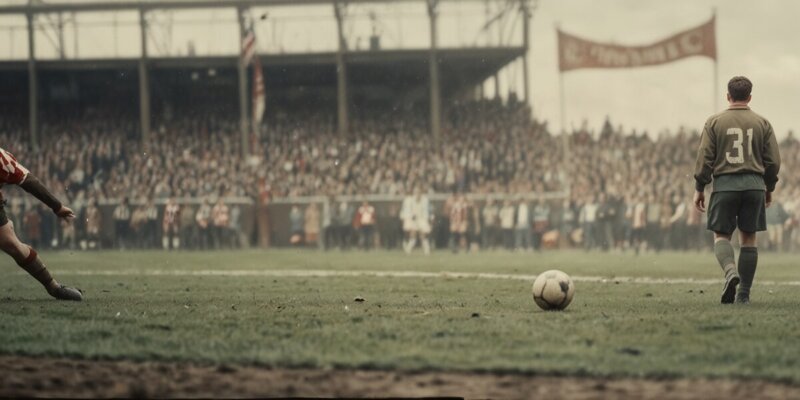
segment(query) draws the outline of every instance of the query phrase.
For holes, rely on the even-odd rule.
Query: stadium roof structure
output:
[[[163,0],[142,0],[138,1],[83,1],[71,3],[51,3],[37,2],[20,5],[0,6],[0,14],[54,13],[65,12],[106,11],[132,10],[179,9],[206,8],[227,8],[236,7],[241,8],[279,6],[302,6],[319,5],[340,3],[345,4],[378,4],[405,3],[418,2],[427,0]],[[464,2],[478,2],[483,3],[487,0],[437,0],[435,1]],[[507,1],[505,0],[489,0],[493,1]]]
[[[428,50],[384,50],[347,53],[348,83],[352,89],[369,86],[378,91],[389,90],[396,95],[428,85]],[[443,95],[448,97],[473,88],[522,55],[525,50],[520,47],[505,47],[501,48],[471,48],[441,49],[438,54]],[[267,93],[294,87],[335,87],[337,79],[336,52],[326,53],[280,54],[261,56]],[[153,58],[148,61],[148,67],[152,74],[173,75],[175,84],[191,84],[193,73],[213,70],[219,80],[235,76],[238,60],[235,56],[213,57],[175,57]],[[91,79],[91,74],[79,74],[86,71],[96,74],[130,71],[138,69],[139,58],[110,58],[104,59],[54,60],[37,61],[37,73],[42,80],[49,75],[72,73],[85,83]],[[16,94],[17,99],[0,97],[0,101],[12,101],[19,102],[26,92],[27,61],[0,61],[0,81],[3,87],[20,89],[7,92],[5,96]]]
[[[354,84],[375,84],[409,86],[415,82],[427,81],[428,50],[381,50],[371,51],[349,52],[346,59],[353,74],[347,80]],[[439,50],[439,64],[443,73],[442,79],[446,81],[445,86],[452,87],[477,84],[493,75],[496,71],[522,55],[525,50],[521,47],[493,47],[489,48],[460,48]],[[266,72],[265,79],[268,85],[335,85],[336,52],[321,53],[269,54],[260,56]],[[37,70],[41,73],[52,71],[88,71],[137,69],[139,58],[103,58],[105,59],[47,60],[37,61]],[[231,56],[206,57],[162,57],[148,59],[149,67],[154,70],[191,71],[210,68],[221,70],[236,69],[239,57]],[[15,60],[11,61],[0,61],[0,72],[27,72],[27,61]]]
[[[140,36],[145,39],[148,29],[146,14],[156,9],[237,8],[241,38],[245,38],[247,31],[245,14],[250,7],[333,5],[339,34],[339,49],[333,52],[294,54],[260,54],[267,97],[274,102],[303,90],[330,100],[328,104],[336,104],[339,132],[348,130],[349,107],[383,102],[395,107],[400,103],[427,103],[430,107],[430,131],[438,140],[441,118],[441,99],[469,93],[510,63],[523,58],[524,100],[528,100],[527,65],[529,22],[536,0],[506,0],[507,5],[516,3],[523,22],[522,46],[439,48],[437,22],[440,2],[453,1],[485,2],[485,0],[202,0],[122,1],[55,3],[30,2],[26,5],[0,6],[0,14],[26,15],[28,23],[28,61],[0,61],[0,84],[11,89],[0,97],[0,103],[20,103],[27,91],[31,142],[37,146],[39,103],[48,104],[52,97],[63,96],[65,82],[80,87],[81,96],[92,97],[111,88],[128,101],[138,97],[142,141],[148,142],[150,127],[151,90],[159,101],[171,93],[204,95],[204,86],[216,85],[231,103],[238,103],[243,152],[247,151],[251,131],[249,74],[244,55],[199,57],[148,57],[147,40],[141,40],[141,56],[134,58],[35,60],[34,20],[37,14],[130,10],[139,10]],[[342,27],[346,7],[350,4],[410,3],[426,3],[430,28],[430,48],[408,50],[352,50],[347,48],[347,39]]]

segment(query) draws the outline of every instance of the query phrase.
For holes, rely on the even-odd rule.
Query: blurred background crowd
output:
[[[6,209],[22,238],[36,247],[77,248],[141,248],[192,249],[279,245],[316,246],[323,248],[401,248],[404,238],[400,204],[416,188],[432,202],[431,241],[435,247],[461,251],[484,249],[533,250],[571,247],[587,249],[646,251],[699,249],[711,245],[704,218],[690,203],[694,185],[692,173],[700,132],[685,129],[649,135],[609,123],[595,129],[575,127],[565,140],[545,123],[531,118],[527,107],[511,98],[507,103],[487,100],[450,105],[445,115],[442,140],[438,143],[428,134],[426,113],[410,112],[360,116],[353,121],[348,137],[338,135],[333,114],[290,115],[276,111],[262,128],[262,137],[253,143],[254,155],[243,159],[239,154],[238,121],[222,118],[212,112],[179,113],[183,116],[156,121],[153,140],[143,144],[137,135],[135,116],[107,110],[92,110],[43,121],[40,150],[29,148],[24,121],[4,112],[0,124],[1,145],[42,180],[80,216],[73,226],[59,224],[52,214],[16,188],[5,187]],[[800,178],[791,173],[800,165],[800,145],[790,132],[780,143],[784,165],[773,206],[768,209],[769,235],[763,235],[763,247],[783,251],[800,250]]]

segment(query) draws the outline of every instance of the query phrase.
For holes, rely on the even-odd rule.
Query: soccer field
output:
[[[800,275],[796,269],[796,256],[762,253],[750,305],[720,305],[719,298],[722,285],[721,271],[710,253],[614,254],[573,252],[452,254],[440,251],[428,257],[418,254],[277,250],[222,252],[141,252],[49,253],[42,255],[58,280],[85,290],[84,303],[56,302],[9,260],[2,270],[3,299],[0,303],[0,352],[6,355],[72,359],[186,362],[202,365],[249,365],[285,368],[410,371],[484,372],[602,378],[746,378],[800,385],[800,294]],[[530,286],[535,275],[552,267],[566,271],[577,281],[574,302],[563,312],[543,312],[532,301]]]

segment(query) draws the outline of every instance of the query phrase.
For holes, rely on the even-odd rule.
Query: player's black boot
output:
[[[736,296],[736,288],[740,281],[740,277],[732,272],[726,279],[726,280],[721,298],[721,304],[730,304],[734,303]]]
[[[60,285],[54,289],[48,290],[48,293],[53,297],[60,300],[78,301],[82,301],[82,293],[77,289],[68,287],[63,285]]]

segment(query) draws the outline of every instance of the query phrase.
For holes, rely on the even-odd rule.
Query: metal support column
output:
[[[437,49],[437,26],[438,8],[439,0],[427,0],[429,18],[430,22],[430,40],[429,63],[430,109],[430,128],[436,144],[440,143],[441,106],[439,72],[439,67]]]
[[[57,24],[58,46],[59,56],[62,61],[66,58],[65,53],[64,28],[63,13],[59,11],[57,18]]]
[[[504,6],[494,3],[493,4],[497,5],[499,12],[497,15],[496,19],[493,23],[495,30],[497,34],[497,47],[503,47],[502,24],[503,26],[502,19],[505,13],[502,8]],[[503,67],[500,67],[494,74],[495,99],[501,99],[500,78],[500,72]]]
[[[138,67],[139,77],[140,116],[141,138],[144,149],[148,148],[150,141],[151,118],[150,113],[150,103],[149,80],[147,64],[148,59],[147,34],[147,28],[146,13],[144,9],[139,9],[140,25],[141,49],[141,54]]]
[[[532,110],[532,103],[530,97],[528,56],[530,49],[529,37],[530,33],[530,21],[532,14],[527,0],[521,0],[521,13],[523,20],[523,46],[524,50],[522,62],[523,62],[524,100]]]
[[[238,42],[239,54],[238,71],[239,93],[240,117],[241,155],[244,159],[249,153],[249,143],[248,138],[249,122],[248,113],[247,74],[247,67],[242,56],[242,46],[243,40],[246,34],[245,17],[243,8],[238,8],[238,18],[240,30],[239,43]]]
[[[78,36],[79,38],[78,29],[78,25],[76,13],[72,12],[71,16],[73,31],[73,38],[74,54],[71,56],[76,59],[79,57],[79,49],[78,45],[79,43]]]
[[[339,42],[336,58],[337,66],[337,99],[338,121],[338,131],[339,135],[346,135],[349,129],[349,112],[348,95],[347,72],[346,58],[347,44],[344,34],[343,23],[345,4],[337,0],[334,3],[334,9],[337,25],[338,42]]]
[[[29,125],[30,143],[33,149],[38,149],[38,91],[35,54],[34,29],[34,15],[28,12],[27,17],[28,41],[28,63],[29,119]]]

